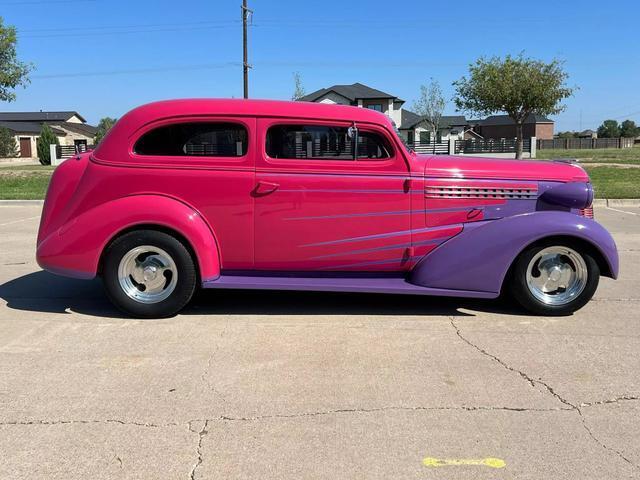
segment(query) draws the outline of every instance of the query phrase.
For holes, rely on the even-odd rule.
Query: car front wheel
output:
[[[181,242],[169,234],[153,230],[140,230],[127,233],[116,239],[106,250],[103,265],[103,277],[106,293],[114,305],[124,312],[135,317],[147,318],[168,317],[176,314],[189,302],[196,288],[197,274],[193,259],[189,252]]]
[[[583,307],[593,296],[598,286],[600,271],[597,263],[587,250],[571,243],[545,242],[528,248],[519,256],[514,265],[509,286],[512,294],[521,305],[532,312],[543,315],[568,315]]]

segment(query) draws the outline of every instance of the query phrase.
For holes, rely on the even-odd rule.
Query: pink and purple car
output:
[[[416,154],[404,146],[387,116],[369,109],[298,102],[197,99],[156,102],[134,109],[119,120],[95,150],[68,159],[55,170],[45,201],[37,242],[37,263],[50,272],[87,280],[101,275],[110,300],[126,313],[139,317],[173,316],[189,302],[196,288],[337,291],[495,298],[503,292],[511,293],[525,308],[541,315],[565,315],[585,306],[596,290],[600,276],[618,277],[618,256],[613,237],[592,217],[593,188],[585,171],[575,164]]]

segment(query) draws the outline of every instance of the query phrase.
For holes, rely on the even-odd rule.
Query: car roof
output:
[[[389,117],[371,109],[342,105],[295,101],[257,100],[249,99],[228,99],[196,98],[159,101],[140,106],[125,114],[111,129],[95,150],[94,156],[101,159],[116,158],[126,154],[126,145],[137,131],[155,121],[192,116],[200,117],[209,115],[228,116],[293,118],[315,120],[330,120],[379,124],[392,130],[393,126]]]
[[[283,117],[293,117],[315,119],[328,119],[377,123],[391,123],[387,116],[374,110],[352,106],[295,101],[239,99],[194,98],[196,99],[184,99],[160,101],[140,106],[125,115],[145,119],[145,124],[150,120],[175,116],[196,115],[229,115]]]

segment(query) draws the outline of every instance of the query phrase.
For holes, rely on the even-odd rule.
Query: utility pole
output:
[[[247,21],[248,15],[254,12],[247,7],[247,0],[243,0],[242,8],[243,34],[243,76],[244,98],[247,99],[248,97],[248,72],[251,67],[248,63],[247,28]]]

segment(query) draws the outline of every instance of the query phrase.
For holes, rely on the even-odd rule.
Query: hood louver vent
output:
[[[469,187],[447,186],[429,186],[425,188],[425,194],[427,198],[453,198],[476,199],[537,199],[537,188],[487,188]]]

